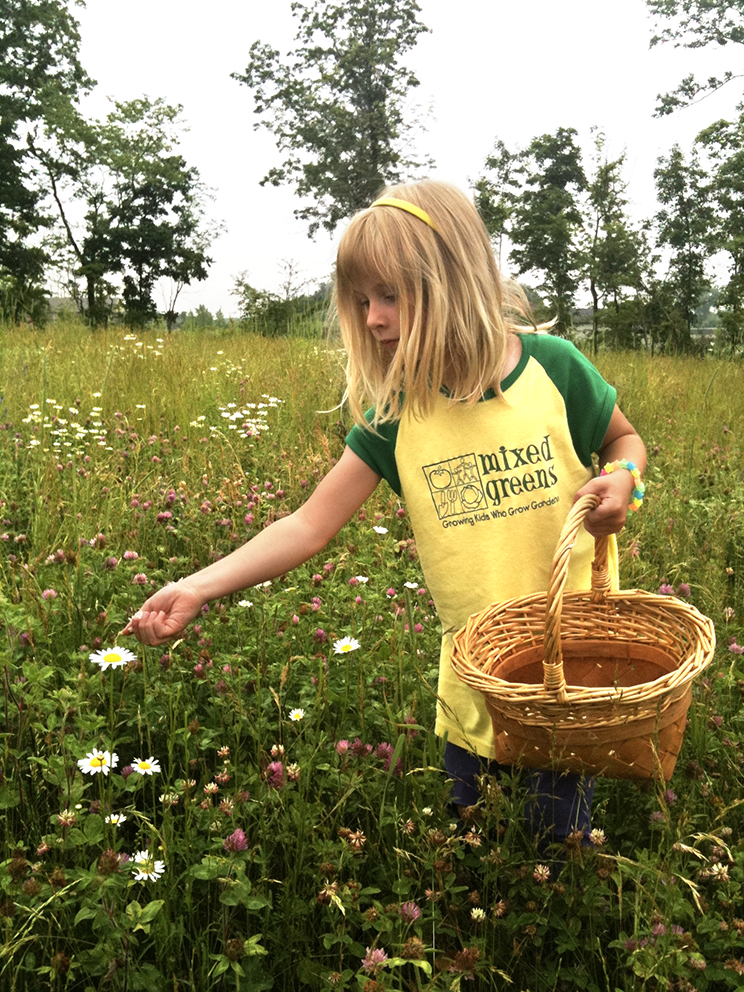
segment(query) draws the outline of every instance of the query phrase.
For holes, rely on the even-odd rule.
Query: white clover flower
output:
[[[708,877],[709,877],[718,882],[725,882],[729,881],[729,870],[728,865],[720,863],[712,864],[708,872]]]
[[[124,814],[110,814],[105,817],[105,822],[118,826],[126,822],[127,818]]]
[[[593,845],[599,847],[603,846],[606,842],[606,836],[604,830],[597,828],[595,828],[590,831],[589,838]]]
[[[535,869],[533,872],[533,878],[540,884],[544,884],[549,880],[551,872],[548,866],[541,864],[537,864]]]
[[[486,918],[486,914],[485,910],[480,907],[474,907],[471,911],[471,918],[474,922],[479,923],[483,922]]]
[[[151,775],[154,773],[158,773],[162,770],[160,764],[155,760],[153,756],[146,759],[136,758],[132,761],[132,767],[134,771],[142,775]]]
[[[373,528],[374,532],[380,535],[388,534],[388,529],[384,527],[376,524]]]
[[[340,639],[334,642],[334,653],[339,654],[351,652],[360,648],[360,643],[355,639],[348,636]]]
[[[128,649],[122,649],[115,647],[108,649],[104,649],[94,652],[89,655],[90,661],[100,666],[102,670],[124,666],[129,662],[136,660],[136,655]]]
[[[302,708],[295,708],[290,711],[289,715],[289,719],[292,721],[297,722],[301,721],[305,715],[305,710]]]
[[[107,751],[102,751],[95,749],[83,758],[78,760],[77,764],[83,774],[95,774],[102,773],[107,776],[111,768],[115,768],[118,763],[118,755]]]
[[[165,870],[165,863],[161,860],[155,860],[148,851],[138,851],[132,858],[130,864],[134,872],[134,880],[150,880],[154,881],[158,880]]]

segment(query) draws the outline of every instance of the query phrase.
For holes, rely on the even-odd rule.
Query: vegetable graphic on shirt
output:
[[[467,510],[475,510],[484,500],[484,496],[482,491],[479,487],[469,484],[464,486],[460,492],[460,498],[463,505]]]
[[[438,490],[443,490],[450,486],[452,479],[452,475],[450,471],[442,465],[440,465],[432,470],[429,475],[429,479],[432,486]]]

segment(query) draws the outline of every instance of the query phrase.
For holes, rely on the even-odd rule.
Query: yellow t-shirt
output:
[[[382,438],[355,426],[346,443],[405,498],[427,587],[435,603],[443,629],[439,676],[436,733],[484,757],[493,756],[493,730],[481,694],[459,680],[450,665],[452,636],[472,614],[495,602],[545,591],[555,546],[576,492],[594,475],[591,455],[601,447],[615,404],[616,394],[586,358],[566,341],[548,335],[523,335],[520,363],[502,383],[503,396],[489,394],[476,405],[456,404],[440,393],[432,414],[421,420],[405,413],[397,424],[381,428]],[[582,529],[572,551],[567,588],[589,588],[594,540]],[[610,562],[616,577],[616,552],[611,541]]]

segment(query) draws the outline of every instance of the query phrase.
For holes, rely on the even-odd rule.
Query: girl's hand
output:
[[[166,586],[149,598],[131,619],[123,631],[124,634],[133,634],[143,644],[154,646],[161,645],[177,635],[200,613],[203,603],[200,597],[190,589],[186,583],[174,583]]]
[[[631,495],[634,489],[634,478],[628,470],[617,470],[607,475],[595,477],[577,492],[574,498],[574,502],[582,496],[593,493],[600,497],[601,502],[595,509],[587,514],[584,520],[585,529],[594,537],[606,536],[620,531],[626,523]]]
[[[629,470],[619,468],[605,475],[593,478],[576,493],[575,500],[589,492],[599,496],[601,501],[597,508],[585,516],[584,526],[593,537],[603,537],[620,531],[626,522],[630,500],[635,487],[634,477]],[[624,459],[631,462],[643,473],[646,466],[646,455],[643,441],[616,404],[599,453],[599,465],[603,466],[608,463]]]

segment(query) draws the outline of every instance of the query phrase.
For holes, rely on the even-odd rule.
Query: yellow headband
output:
[[[384,197],[377,200],[371,204],[371,208],[379,206],[390,206],[399,208],[408,212],[421,220],[435,231],[437,230],[429,214],[419,207],[407,201],[401,199],[389,197]]]

